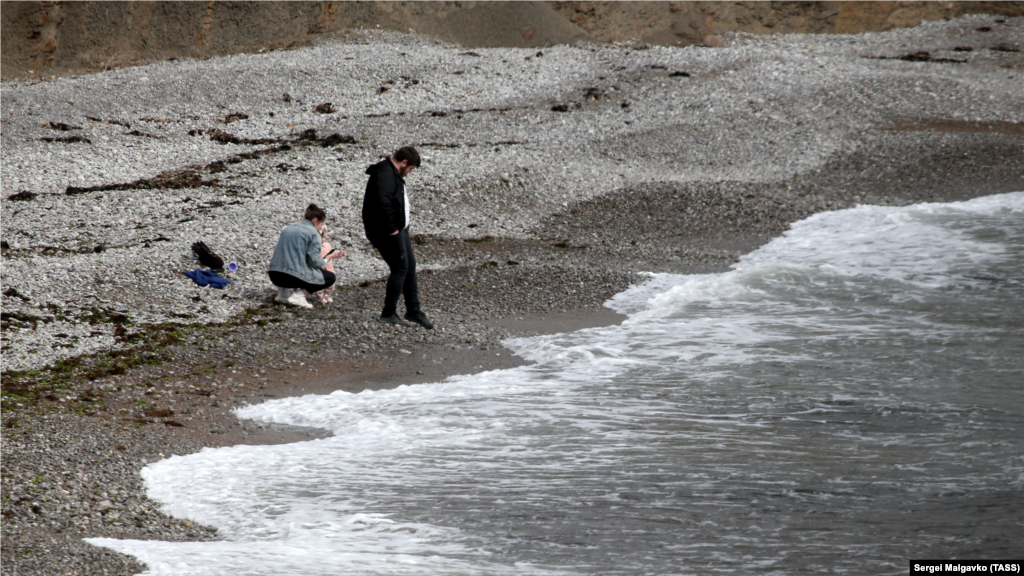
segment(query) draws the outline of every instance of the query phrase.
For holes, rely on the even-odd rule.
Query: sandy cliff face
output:
[[[433,2],[429,3],[355,2],[3,2],[2,7],[2,73],[4,79],[29,75],[56,75],[94,71],[171,58],[194,58],[303,46],[346,30],[373,28],[416,32],[467,46],[545,46],[591,39],[588,33],[561,16],[547,4],[536,2]]]
[[[574,43],[583,40],[607,42],[633,39],[665,45],[717,44],[717,36],[732,29],[756,33],[850,33],[884,30],[970,13],[1024,15],[1023,2],[429,2],[3,2],[0,6],[3,78],[83,73],[172,58],[198,58],[306,45],[351,29],[374,28],[416,32],[468,47],[503,46],[543,46]]]
[[[1024,2],[549,2],[557,12],[601,41],[609,42],[637,38],[654,44],[683,45],[704,43],[709,35],[718,35],[730,31],[743,31],[758,34],[785,33],[856,33],[914,26],[923,22],[951,18],[970,13],[986,13],[1013,16],[1024,14]]]

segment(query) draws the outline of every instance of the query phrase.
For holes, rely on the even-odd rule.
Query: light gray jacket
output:
[[[319,233],[310,221],[305,219],[283,228],[270,263],[269,270],[288,274],[314,285],[324,284],[324,279],[321,270],[328,263],[320,257],[322,239]]]

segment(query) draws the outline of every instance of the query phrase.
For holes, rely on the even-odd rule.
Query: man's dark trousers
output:
[[[389,267],[390,272],[386,287],[385,302],[381,316],[388,317],[396,314],[398,298],[400,294],[404,294],[407,314],[419,311],[420,307],[416,274],[416,265],[411,241],[407,229],[403,229],[396,235],[379,236],[375,235],[369,238],[372,244],[378,251]]]

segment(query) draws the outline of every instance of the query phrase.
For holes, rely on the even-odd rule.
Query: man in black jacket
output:
[[[403,178],[421,164],[418,152],[411,146],[401,148],[391,157],[369,167],[366,172],[369,176],[362,208],[362,215],[366,237],[378,251],[389,267],[390,272],[386,288],[385,300],[380,322],[408,326],[397,314],[397,302],[400,294],[404,294],[406,307],[405,319],[416,323],[430,330],[434,327],[420,309],[414,254],[408,231],[410,210]]]

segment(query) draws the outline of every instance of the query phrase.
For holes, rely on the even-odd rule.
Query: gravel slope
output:
[[[381,34],[353,43],[198,61],[179,61],[42,83],[2,84],[3,361],[3,574],[132,574],[143,569],[135,561],[81,544],[83,536],[204,540],[217,534],[164,515],[144,495],[137,471],[149,461],[214,445],[292,440],[318,432],[259,429],[229,416],[233,406],[299,390],[295,386],[362,388],[441,378],[447,373],[515,363],[499,347],[502,338],[539,329],[516,318],[595,313],[606,299],[651,271],[701,272],[720,270],[808,214],[863,202],[896,204],[959,199],[1024,188],[1024,54],[1024,19],[972,16],[898,31],[852,36],[725,37],[725,49],[598,45],[543,49],[458,49],[414,36]],[[362,238],[358,212],[367,165],[405,143],[418,145],[426,163],[410,179],[424,306],[439,327],[433,332],[376,325],[386,268]],[[274,306],[265,268],[280,228],[298,219],[309,201],[326,207],[333,239],[347,249],[334,305],[301,312]],[[195,267],[188,247],[198,239],[241,267],[223,292],[197,287],[181,273]],[[327,102],[335,112],[319,113],[313,107]]]

